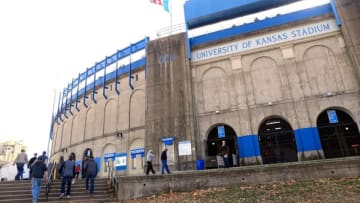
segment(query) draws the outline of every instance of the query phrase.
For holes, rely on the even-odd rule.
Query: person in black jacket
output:
[[[31,167],[33,163],[37,160],[37,153],[34,153],[34,157],[32,157],[29,161],[28,167],[29,171],[29,177],[31,180],[32,176],[32,167]]]
[[[37,202],[39,196],[41,191],[41,186],[42,180],[45,176],[45,180],[47,180],[47,168],[44,162],[38,159],[36,160],[35,160],[31,167],[32,171],[32,176],[33,176],[31,180],[32,186],[31,191],[32,189],[32,202],[35,203]]]
[[[168,149],[166,148],[162,151],[161,156],[162,168],[161,173],[164,174],[164,169],[168,172],[166,173],[170,173],[170,171],[168,167],[167,160],[167,151]]]
[[[98,171],[97,168],[97,163],[94,161],[93,156],[90,156],[88,160],[86,162],[84,166],[85,176],[86,176],[85,187],[86,191],[89,191],[89,178],[90,180],[90,194],[93,195],[94,191],[94,181]]]

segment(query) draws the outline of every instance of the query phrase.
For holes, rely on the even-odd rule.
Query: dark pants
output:
[[[71,176],[63,176],[62,178],[61,189],[61,193],[64,193],[65,191],[65,183],[67,184],[67,188],[66,195],[70,195],[71,194],[71,190],[72,178]]]
[[[224,157],[223,155],[224,163],[224,167],[227,168],[230,166],[229,158],[228,157]]]
[[[89,189],[89,185],[88,182],[89,184],[89,178],[90,180],[90,194],[93,194],[94,192],[94,182],[95,176],[93,175],[88,175],[86,176],[85,187],[87,191]]]
[[[162,168],[161,173],[164,174],[164,169],[168,172],[166,173],[170,173],[170,171],[168,167],[167,160],[161,160],[162,162]]]
[[[16,163],[17,169],[17,175],[15,177],[16,180],[20,180],[23,179],[24,167],[25,163]]]
[[[155,174],[155,172],[153,168],[152,163],[151,161],[147,161],[147,168],[146,175],[148,175],[150,171],[154,174]]]

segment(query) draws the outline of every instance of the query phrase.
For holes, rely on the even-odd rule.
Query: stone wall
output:
[[[214,169],[202,171],[190,171],[167,175],[122,177],[118,177],[118,185],[119,189],[117,193],[119,200],[126,200],[149,196],[166,192],[182,192],[213,187],[223,187],[238,186],[254,184],[263,184],[281,181],[286,181],[293,180],[300,181],[317,179],[322,178],[358,177],[360,174],[360,157],[352,157],[354,158],[337,159],[317,161],[311,161],[296,163],[276,164],[272,165],[240,167],[227,169]]]

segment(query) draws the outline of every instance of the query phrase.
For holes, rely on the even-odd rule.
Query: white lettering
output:
[[[205,49],[199,50],[192,52],[192,61],[195,62],[228,55],[258,48],[277,44],[305,38],[332,32],[339,30],[339,28],[336,23],[334,19],[324,21],[304,26],[299,26],[294,28],[281,31],[256,37],[253,37],[230,43]]]

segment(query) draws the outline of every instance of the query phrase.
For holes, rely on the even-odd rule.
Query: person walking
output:
[[[61,156],[60,155],[59,162],[56,167],[57,167],[56,170],[57,174],[57,178],[60,179],[62,178],[62,171],[60,171],[61,166],[62,166],[65,161],[64,162],[64,158],[65,157]]]
[[[229,148],[226,144],[226,141],[224,140],[223,139],[222,144],[220,150],[220,154],[223,158],[224,162],[224,167],[227,168],[228,168],[230,164],[229,161]]]
[[[151,150],[149,150],[146,158],[147,160],[147,168],[146,175],[149,175],[150,170],[153,174],[155,174],[155,172],[152,165],[152,161],[154,157],[153,151]]]
[[[90,181],[90,195],[92,196],[94,192],[94,180],[96,176],[98,171],[97,168],[97,164],[93,158],[93,156],[90,156],[88,160],[86,162],[84,166],[85,176],[86,176],[85,187],[86,191],[89,191],[89,179]]]
[[[14,163],[12,164],[17,166],[17,175],[15,176],[15,180],[21,180],[23,179],[24,167],[25,164],[28,165],[28,160],[27,153],[26,155],[24,148],[23,150],[22,148],[21,153],[18,154],[17,157],[14,162]]]
[[[81,170],[81,168],[80,164],[77,164],[75,170],[75,177],[73,178],[79,179],[79,175]]]
[[[161,154],[161,158],[162,166],[161,173],[164,174],[164,169],[168,172],[166,173],[170,173],[170,171],[168,167],[167,160],[167,150],[169,149],[165,148],[162,152]]]
[[[72,178],[74,177],[75,169],[75,157],[73,153],[69,156],[69,159],[63,163],[60,167],[60,172],[62,173],[61,192],[61,193],[59,198],[61,199],[64,197],[65,193],[65,183],[67,186],[66,195],[68,199],[69,197],[70,199],[71,191]]]
[[[31,182],[32,184],[32,189],[31,187],[32,193],[32,202],[35,203],[36,203],[39,197],[41,190],[41,186],[42,180],[44,177],[46,181],[47,179],[47,168],[44,162],[38,159],[36,159],[31,166],[32,176]]]
[[[33,163],[37,160],[37,153],[34,153],[34,157],[32,157],[29,161],[28,167],[29,171],[29,177],[31,180],[32,176],[32,167],[31,167]]]
[[[43,151],[42,155],[38,158],[45,163],[47,166],[48,160],[48,158],[46,154],[46,151]]]

